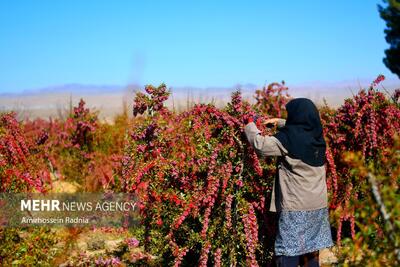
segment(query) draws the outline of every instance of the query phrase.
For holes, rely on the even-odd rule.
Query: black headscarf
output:
[[[295,158],[299,159],[308,164],[314,166],[322,166],[325,161],[326,144],[323,136],[323,132],[318,110],[311,100],[304,98],[297,98],[290,101],[286,104],[286,109],[288,114],[285,126],[280,129],[278,133],[274,135],[288,151],[289,156]]]

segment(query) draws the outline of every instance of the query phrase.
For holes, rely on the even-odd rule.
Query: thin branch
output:
[[[397,259],[400,263],[400,250],[397,246],[396,241],[394,234],[394,227],[390,219],[390,214],[388,213],[386,208],[383,202],[380,194],[375,176],[371,173],[368,173],[367,177],[369,182],[371,185],[374,198],[379,207],[379,212],[380,210],[381,215],[385,221],[385,224],[386,228],[389,238],[395,247],[395,251],[397,258]]]

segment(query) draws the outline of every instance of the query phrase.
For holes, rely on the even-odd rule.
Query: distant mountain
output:
[[[132,94],[139,90],[143,90],[144,85],[132,84],[124,86],[118,85],[100,85],[72,83],[70,84],[58,85],[35,89],[25,90],[19,93],[1,93],[0,97],[13,97],[36,96],[54,94],[71,94],[75,96],[84,95],[119,94]],[[371,84],[370,80],[362,79],[364,80],[354,80],[327,82],[315,81],[295,84],[285,83],[289,88],[289,94],[295,97],[303,96],[321,98],[325,96],[329,98],[341,98],[349,96],[353,93],[356,94],[360,88],[366,88]],[[251,83],[238,84],[231,86],[221,87],[213,86],[207,87],[185,86],[171,86],[169,87],[175,97],[193,98],[209,98],[218,97],[229,98],[231,93],[239,89],[242,91],[243,95],[248,96],[252,95],[256,89],[262,88],[262,85],[258,85]],[[400,80],[396,78],[391,78],[383,81],[379,88],[382,90],[395,91],[393,90],[400,87]]]
[[[16,93],[9,92],[5,93],[0,93],[0,96],[28,96],[44,94],[59,93],[86,94],[90,94],[94,93],[98,94],[107,93],[121,93],[125,91],[129,91],[132,92],[143,89],[145,85],[131,84],[126,86],[116,85],[102,85],[84,84],[72,83],[70,84],[58,85],[26,90]],[[223,93],[232,92],[238,89],[244,90],[245,91],[250,90],[254,90],[260,86],[250,83],[245,84],[238,84],[233,86],[221,87],[203,87],[187,86],[169,87],[172,92],[180,94],[190,92],[213,93]]]

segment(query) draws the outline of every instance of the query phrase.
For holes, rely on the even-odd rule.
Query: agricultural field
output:
[[[247,118],[257,114],[264,120],[275,117],[286,118],[285,105],[291,98],[289,89],[282,83],[274,83],[255,91],[253,103],[243,100],[240,91],[233,92],[230,101],[223,108],[210,104],[200,104],[179,112],[167,108],[165,104],[170,94],[167,85],[154,86],[148,85],[132,99],[133,111],[126,108],[109,123],[101,122],[96,111],[91,111],[82,99],[71,111],[66,119],[39,119],[18,121],[14,112],[5,112],[0,115],[0,193],[35,192],[46,194],[53,192],[113,192],[134,193],[139,199],[140,224],[135,228],[91,227],[52,228],[48,227],[0,228],[0,262],[6,266],[273,266],[273,246],[277,223],[275,214],[268,211],[277,158],[260,158],[247,143],[243,130]],[[400,266],[400,89],[391,94],[380,89],[379,84],[385,77],[379,76],[368,88],[361,89],[337,108],[320,105],[319,110],[327,143],[326,164],[330,219],[335,246],[330,252],[334,254],[334,266]],[[260,124],[263,134],[273,135],[278,129]]]

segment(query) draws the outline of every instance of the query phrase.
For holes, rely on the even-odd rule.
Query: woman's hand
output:
[[[269,119],[268,118],[265,122],[264,120],[264,124],[268,124],[266,125],[271,124],[272,124],[276,125],[280,119],[278,118],[273,118]]]

